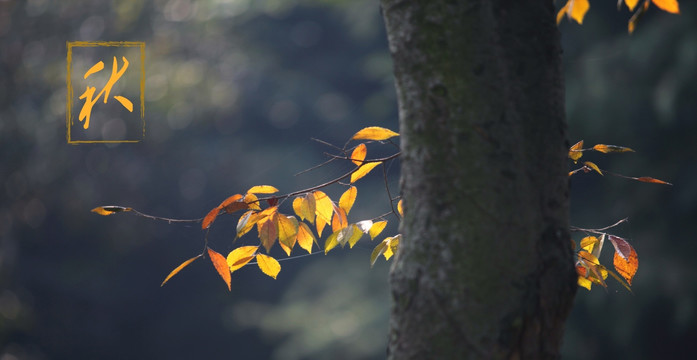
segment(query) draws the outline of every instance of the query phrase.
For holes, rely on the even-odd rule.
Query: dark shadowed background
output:
[[[99,205],[127,205],[147,213],[174,218],[200,218],[227,196],[260,184],[271,184],[286,192],[317,184],[342,173],[346,168],[330,167],[298,176],[293,174],[326,160],[323,153],[332,149],[310,139],[315,137],[341,146],[359,128],[375,124],[397,130],[397,110],[388,49],[377,1],[286,0],[134,1],[31,1],[0,1],[0,359],[183,359],[187,358],[294,359],[379,359],[385,356],[389,302],[387,283],[388,264],[380,260],[372,270],[368,261],[373,244],[364,239],[352,251],[341,250],[285,261],[277,281],[251,266],[234,273],[230,293],[207,260],[195,262],[161,288],[160,283],[173,267],[202,251],[203,234],[198,225],[169,224],[124,214],[104,218],[88,211]],[[631,294],[611,279],[608,288],[580,289],[567,329],[563,350],[566,359],[685,358],[697,352],[697,261],[693,221],[697,214],[697,5],[681,0],[682,16],[669,15],[652,7],[631,37],[626,33],[627,11],[617,12],[614,2],[594,1],[582,27],[565,21],[562,26],[570,140],[630,146],[638,153],[585,156],[603,168],[634,176],[651,176],[675,183],[673,187],[640,183],[614,177],[580,173],[572,179],[572,225],[601,228],[627,216],[631,220],[614,231],[631,241],[639,255],[640,265]],[[65,136],[66,88],[66,41],[144,41],[146,45],[145,138],[141,143],[67,145]],[[376,173],[361,181],[352,221],[370,218],[389,210],[382,181]],[[235,217],[219,218],[208,238],[220,253],[231,251]],[[391,186],[397,191],[399,166],[391,166]],[[397,232],[397,222],[392,218],[385,235]],[[340,187],[327,190],[334,199],[342,192]],[[609,247],[600,261],[612,262]]]

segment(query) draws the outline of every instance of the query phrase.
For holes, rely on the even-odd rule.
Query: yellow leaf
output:
[[[337,231],[328,236],[326,240],[325,241],[325,255],[339,244],[337,240],[337,237],[339,233],[339,231]]]
[[[286,256],[290,256],[292,249],[285,245],[284,243],[280,242],[279,241],[279,245],[283,251],[288,255]]]
[[[224,209],[227,213],[233,213],[240,210],[244,210],[249,209],[249,205],[246,202],[242,201],[243,197],[241,194],[237,194],[228,198],[221,203],[219,207]]]
[[[263,219],[257,222],[257,229],[260,241],[268,253],[278,237],[278,230],[277,223],[278,213],[275,212]]]
[[[326,223],[318,217],[317,216],[316,226],[317,232],[319,237],[321,238],[322,234],[324,228],[327,223]]]
[[[367,148],[365,144],[361,143],[354,149],[350,157],[353,163],[358,166],[362,165],[367,153]]]
[[[294,216],[287,216],[279,213],[278,220],[278,234],[279,242],[284,245],[290,249],[294,247],[296,240],[296,236],[299,228],[298,221]]]
[[[241,216],[238,222],[236,229],[238,238],[241,237],[252,229],[255,224],[260,220],[266,216],[252,210],[249,210]]]
[[[261,210],[261,208],[259,204],[258,197],[252,193],[249,193],[244,196],[244,201],[248,206],[249,209],[260,210]]]
[[[595,163],[588,161],[587,161],[583,164],[591,168],[597,172],[601,175],[603,175],[602,171],[599,168]]]
[[[202,256],[200,254],[196,256],[187,260],[181,264],[169,273],[169,274],[161,284],[162,287],[167,281],[168,281],[185,267],[187,266],[195,260]]]
[[[590,291],[591,289],[591,285],[592,285],[591,281],[587,279],[580,276],[579,276],[577,281],[578,285],[585,288]]]
[[[581,150],[583,147],[583,140],[581,140],[570,148],[568,155],[568,157],[574,161],[575,164],[580,158],[581,158],[583,154]]]
[[[345,212],[342,208],[338,207],[335,207],[334,211],[334,215],[332,221],[332,231],[337,231],[346,228],[348,225],[347,217]]]
[[[634,150],[630,148],[626,147],[612,145],[598,144],[592,147],[592,149],[603,153],[620,152],[634,152]]]
[[[103,206],[92,209],[91,212],[94,212],[100,215],[106,216],[111,215],[118,212],[127,212],[132,210],[133,209],[129,207],[113,206]]]
[[[316,241],[314,236],[307,224],[303,223],[299,223],[298,231],[296,237],[298,245],[309,253],[312,253],[312,244]]]
[[[246,192],[248,193],[263,194],[270,194],[275,193],[279,191],[278,189],[272,186],[268,185],[259,185],[251,188]]]
[[[344,210],[347,215],[348,215],[356,199],[357,195],[357,190],[355,186],[352,186],[342,194],[339,201],[339,207]]]
[[[378,221],[380,222],[375,222],[371,227],[368,233],[370,234],[371,240],[375,240],[373,239],[380,234],[386,226],[387,222],[388,221]]]
[[[400,199],[397,205],[397,209],[399,214],[403,217],[403,199]]]
[[[586,261],[586,263],[595,265],[599,265],[599,261],[596,256],[595,256],[588,252],[584,250],[582,250],[578,252],[578,257]]]
[[[320,191],[315,191],[313,194],[315,201],[315,207],[316,205],[315,213],[319,219],[317,221],[319,225],[320,220],[327,224],[331,224],[332,219],[332,215],[334,206],[331,200],[324,192]]]
[[[599,239],[594,236],[587,236],[582,239],[581,242],[580,246],[586,251],[590,253],[592,253],[594,246],[598,243]]]
[[[353,183],[360,179],[369,173],[372,169],[381,164],[382,164],[381,160],[380,162],[376,162],[366,163],[359,167],[356,171],[351,174],[351,178],[350,182]]]
[[[567,11],[569,4],[572,0],[568,0],[566,4],[559,10],[557,14],[556,21],[557,25],[561,24],[560,23]]]
[[[575,20],[581,25],[585,16],[585,15],[589,9],[589,4],[588,0],[571,0],[568,2],[569,6],[567,9],[567,13],[571,18]]]
[[[401,240],[401,235],[395,235],[397,236],[389,237],[387,238],[382,241],[386,243],[386,248],[383,254],[386,260],[389,260],[397,250],[398,248],[400,238]]]
[[[274,258],[264,254],[258,253],[256,257],[257,264],[263,273],[275,279],[280,271],[281,269],[280,263]]]
[[[378,257],[384,253],[388,247],[386,243],[382,241],[373,249],[370,260],[371,262],[371,267],[373,266],[376,261]]]
[[[639,1],[640,0],[624,0],[625,4],[626,4],[630,11],[633,11]],[[618,9],[619,11],[619,8]]]
[[[215,268],[228,287],[228,290],[231,291],[231,274],[230,269],[226,261],[226,258],[212,249],[209,248],[207,249],[209,257]]]
[[[254,254],[258,251],[259,246],[242,246],[231,251],[227,256],[226,261],[231,272],[233,272],[246,265],[250,261],[254,258]]]
[[[656,6],[665,11],[671,13],[678,14],[679,12],[679,5],[677,0],[652,0],[652,1]]]
[[[363,232],[357,225],[353,224],[351,226],[346,229],[351,229],[349,234],[346,235],[347,239],[351,249],[358,242],[364,233]]]
[[[399,134],[388,129],[374,126],[375,127],[367,127],[361,130],[354,134],[351,140],[357,140],[361,139],[370,140],[374,140],[379,141],[388,139],[395,136],[399,136]]]

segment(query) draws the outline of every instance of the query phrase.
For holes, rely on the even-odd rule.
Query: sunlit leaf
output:
[[[388,129],[380,127],[373,126],[362,129],[352,136],[351,140],[357,140],[361,139],[370,140],[374,140],[379,141],[388,139],[392,137],[399,136],[399,134]]]
[[[279,191],[278,189],[272,186],[268,185],[257,185],[259,186],[254,186],[247,191],[247,193],[262,194],[270,194],[275,193]]]
[[[284,245],[290,249],[294,247],[299,226],[298,220],[293,216],[288,216],[281,214],[279,214],[277,219],[278,223],[278,234],[279,242]]]
[[[118,212],[127,212],[132,210],[133,209],[129,207],[113,206],[101,206],[93,209],[90,211],[101,215],[106,216],[111,215]]]
[[[274,258],[270,256],[259,253],[256,257],[257,264],[263,273],[275,279],[277,276],[281,269],[280,263]]]
[[[388,247],[387,243],[383,241],[381,241],[373,250],[371,254],[370,260],[371,262],[371,267],[373,266],[376,261],[378,257],[384,253]]]
[[[236,229],[238,238],[241,237],[251,230],[257,222],[266,216],[261,214],[261,213],[250,210],[242,215],[238,221]]]
[[[639,1],[640,0],[624,0],[625,4],[626,4],[630,11],[633,11]],[[619,8],[618,9],[619,11]]]
[[[222,209],[220,206],[217,207],[209,211],[209,213],[205,216],[203,221],[202,224],[202,229],[207,229],[214,221]]]
[[[650,177],[638,177],[640,178],[636,178],[636,180],[643,182],[660,184],[671,185],[673,185],[671,183],[660,180]]]
[[[380,162],[374,162],[366,163],[359,167],[356,171],[351,174],[351,177],[350,182],[353,183],[360,179],[366,175],[373,169],[377,166],[381,164],[382,164],[381,160]]]
[[[362,220],[364,221],[357,222],[356,225],[360,228],[363,233],[368,234],[369,231],[373,224],[373,221],[371,220]]]
[[[583,147],[583,140],[582,140],[572,146],[569,151],[568,156],[571,159],[576,163],[582,156],[583,154],[581,150]]]
[[[633,250],[632,246],[624,239],[614,235],[609,235],[608,238],[611,242],[615,248],[615,252],[619,254],[624,260],[628,260],[630,254]]]
[[[585,288],[590,291],[591,289],[592,282],[586,278],[579,276],[577,281],[578,285]]]
[[[556,22],[558,26],[566,13],[568,9],[570,0],[569,2],[568,0],[567,3],[557,12]]]
[[[655,5],[661,9],[670,13],[678,14],[679,12],[679,5],[677,0],[652,0],[652,1]]]
[[[398,248],[401,237],[401,234],[396,236],[385,238],[384,243],[385,241],[387,246],[385,250],[382,255],[384,256],[386,260],[389,260],[397,250]]]
[[[403,199],[400,199],[397,205],[397,208],[399,215],[403,217]]]
[[[585,250],[591,254],[593,250],[595,245],[599,242],[598,238],[594,236],[587,236],[582,239],[580,244],[581,248]]]
[[[313,194],[315,200],[315,204],[316,208],[315,213],[317,216],[316,222],[317,222],[318,233],[321,237],[321,230],[319,230],[324,228],[324,224],[331,224],[334,207],[333,203],[329,197],[325,193],[321,191],[314,191]]]
[[[585,165],[599,173],[601,175],[603,175],[602,171],[599,168],[595,163],[588,161],[587,161],[583,163]]]
[[[260,241],[268,253],[278,237],[278,229],[277,222],[278,214],[275,212],[263,219],[257,222],[257,229]]]
[[[248,206],[250,209],[261,210],[259,203],[258,197],[254,194],[253,193],[249,193],[244,196],[244,201]]]
[[[594,248],[590,253],[597,258],[599,257],[601,252],[604,245],[604,242],[606,238],[606,234],[604,232],[598,239],[598,241]]]
[[[352,161],[355,165],[360,166],[365,158],[367,154],[367,148],[365,144],[361,143],[354,149],[350,157]]]
[[[324,252],[325,250],[325,255],[331,250],[336,247],[339,243],[337,239],[339,232],[340,231],[336,231],[329,235],[325,241]]]
[[[385,227],[387,223],[387,221],[378,221],[380,222],[375,222],[371,227],[368,233],[370,235],[371,239],[372,240],[382,232]]]
[[[321,238],[323,230],[327,224],[324,220],[321,220],[318,216],[315,226],[316,224],[316,229],[319,237]]]
[[[312,245],[316,240],[311,230],[306,223],[299,223],[298,231],[296,237],[298,245],[309,253],[312,253]]]
[[[590,6],[588,0],[571,0],[569,7],[567,10],[568,17],[569,16],[580,24],[582,24],[585,16]]]
[[[592,147],[592,149],[603,153],[607,153],[620,152],[618,153],[627,152],[634,152],[634,150],[630,148],[626,147],[612,145],[598,144]]]
[[[584,278],[587,277],[587,270],[584,266],[580,265],[577,264],[575,267],[578,275],[584,277]]]
[[[348,222],[347,217],[345,212],[342,208],[338,207],[334,207],[334,215],[332,221],[332,231],[337,231],[345,228],[348,226]]]
[[[599,265],[599,261],[596,256],[595,256],[588,252],[584,250],[582,250],[578,252],[579,259],[585,260],[587,264]]]
[[[223,202],[220,206],[228,213],[233,213],[240,210],[245,210],[249,208],[249,205],[243,200],[243,196],[241,194],[237,194],[230,197]]]
[[[166,283],[174,276],[184,268],[200,257],[201,257],[201,254],[187,260],[181,264],[169,273],[169,274],[161,284],[162,287],[165,283]]]
[[[339,207],[344,210],[347,215],[348,215],[356,199],[357,195],[357,188],[354,186],[350,186],[341,196],[339,202]]]
[[[231,272],[233,272],[244,266],[253,259],[255,254],[258,250],[259,246],[242,246],[235,249],[229,253],[226,259],[227,264]]]
[[[229,197],[222,202],[219,207],[223,208],[228,206],[237,201],[243,198],[243,195],[239,194],[236,194]]]
[[[631,293],[632,293],[632,291],[630,285],[622,278],[614,272],[610,270],[607,270],[607,271],[615,280],[621,284]]]
[[[356,224],[351,224],[348,228],[344,229],[347,233],[345,236],[350,247],[351,249],[358,242],[364,233],[363,232]],[[350,229],[350,232],[347,231]]]
[[[207,251],[210,259],[216,270],[224,281],[228,288],[231,292],[231,272],[225,257],[212,249],[208,248]]]

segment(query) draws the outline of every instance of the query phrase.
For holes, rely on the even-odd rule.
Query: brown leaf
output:
[[[583,154],[581,150],[583,147],[583,140],[582,140],[572,146],[569,151],[568,156],[571,159],[576,163],[582,156]]]
[[[632,280],[638,269],[638,257],[633,247],[625,260],[617,251],[614,255],[613,261],[615,268],[620,275],[626,280],[629,285],[631,286]]]
[[[228,287],[229,291],[231,291],[231,273],[225,257],[222,255],[209,248],[207,248],[208,253],[209,257],[215,268]]]
[[[278,233],[277,220],[278,214],[275,212],[268,216],[264,219],[257,222],[257,228],[260,240],[266,251],[268,253],[278,237]]]
[[[671,186],[674,184],[660,180],[650,177],[638,177],[640,178],[636,178],[636,180],[643,182],[660,184],[671,185]]]
[[[618,153],[627,152],[634,152],[634,150],[630,148],[626,147],[612,145],[598,144],[591,149],[604,153],[620,152]]]

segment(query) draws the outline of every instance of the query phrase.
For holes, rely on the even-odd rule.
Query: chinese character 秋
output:
[[[96,89],[95,87],[86,86],[86,90],[78,99],[85,99],[85,102],[81,110],[79,117],[79,121],[85,120],[84,129],[88,129],[89,125],[92,108],[102,95],[104,95],[104,103],[106,104],[111,90],[113,86],[122,76],[128,67],[129,63],[125,57],[121,57],[125,65],[119,70],[118,70],[116,57],[114,55],[113,62],[112,73],[105,87],[94,97]],[[113,97],[122,104],[129,112],[133,112],[133,105],[131,101],[124,97],[116,95]],[[84,78],[85,79],[91,75],[104,69],[104,63],[100,61],[92,67],[85,73]]]

